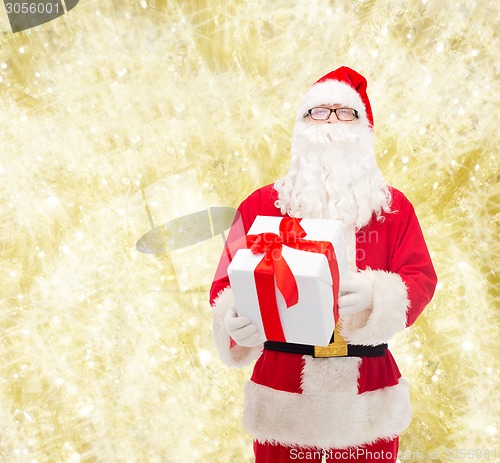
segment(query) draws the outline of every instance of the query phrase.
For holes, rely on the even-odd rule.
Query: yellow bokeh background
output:
[[[495,1],[397,0],[309,1],[177,0],[83,0],[71,11],[52,22],[15,34],[5,28],[0,34],[0,303],[0,461],[5,463],[86,462],[252,462],[251,438],[241,426],[242,387],[251,369],[228,369],[218,359],[211,338],[211,316],[208,300],[207,271],[214,271],[221,241],[196,243],[196,247],[147,255],[135,249],[137,240],[154,226],[210,206],[236,207],[247,194],[287,173],[295,111],[302,94],[318,77],[344,64],[365,75],[374,112],[378,162],[388,182],[406,193],[415,206],[440,280],[435,298],[412,328],[394,338],[391,347],[404,376],[410,379],[414,417],[411,426],[401,437],[400,461],[461,461],[465,451],[469,460],[490,460],[498,446],[498,356],[497,351],[499,286],[498,89],[498,7]]]

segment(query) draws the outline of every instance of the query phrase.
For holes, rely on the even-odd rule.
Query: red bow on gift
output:
[[[264,233],[247,236],[247,245],[254,254],[264,253],[263,258],[255,268],[254,273],[257,293],[262,319],[267,340],[286,342],[285,337],[280,319],[275,290],[275,283],[283,297],[288,308],[298,303],[298,290],[296,281],[288,265],[282,256],[282,246],[285,245],[298,250],[321,253],[326,255],[332,277],[334,297],[334,318],[336,323],[338,316],[337,306],[339,275],[335,253],[332,244],[326,241],[310,241],[303,239],[307,234],[300,224],[301,219],[286,217],[280,222],[279,235],[272,233]]]

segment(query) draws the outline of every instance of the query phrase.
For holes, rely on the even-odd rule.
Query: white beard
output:
[[[295,127],[292,142],[292,159],[288,175],[275,183],[275,187],[279,194],[276,207],[280,208],[282,214],[288,214],[293,217],[321,218],[341,220],[346,227],[359,229],[368,223],[374,214],[379,220],[383,212],[388,212],[391,196],[387,185],[376,163],[374,151],[374,135],[370,128],[357,124],[314,124],[299,119]]]

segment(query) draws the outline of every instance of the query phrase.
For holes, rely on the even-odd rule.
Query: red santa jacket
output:
[[[344,448],[398,435],[410,424],[411,418],[408,384],[402,377],[389,350],[384,357],[345,357],[321,358],[264,350],[260,346],[249,348],[236,345],[229,337],[223,323],[225,314],[234,303],[226,269],[236,248],[245,246],[242,239],[257,215],[282,216],[275,204],[277,193],[272,184],[256,190],[240,205],[228,238],[229,252],[223,252],[209,295],[214,317],[213,331],[215,343],[223,361],[232,366],[244,366],[257,359],[251,379],[245,384],[244,426],[258,441],[323,448]],[[341,333],[348,343],[360,345],[376,345],[388,342],[395,333],[414,323],[433,295],[437,279],[413,206],[401,192],[391,187],[391,212],[384,214],[382,220],[371,219],[370,223],[354,234],[353,229],[351,243],[353,259],[352,264],[371,281],[373,288],[372,309],[344,319]]]

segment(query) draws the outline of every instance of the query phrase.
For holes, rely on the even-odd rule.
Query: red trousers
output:
[[[327,463],[396,463],[399,444],[399,437],[392,440],[378,440],[372,444],[368,444],[358,447],[342,449],[336,449],[312,450],[306,448],[296,447],[289,447],[278,445],[264,444],[254,441],[255,463],[290,463],[297,462],[320,463],[324,454]]]

